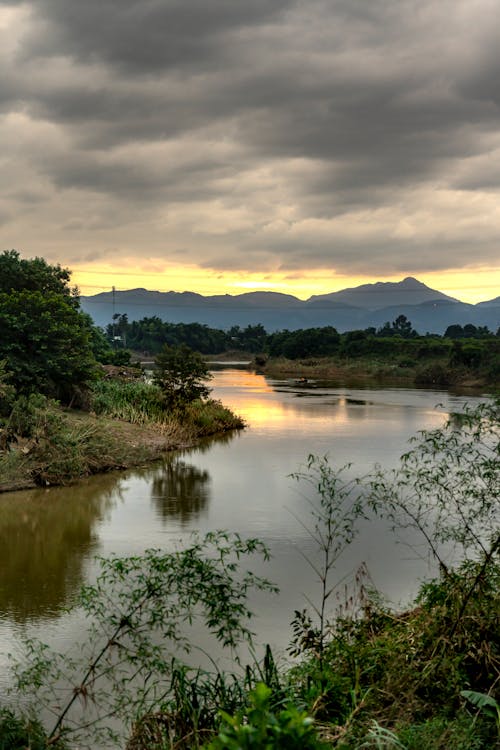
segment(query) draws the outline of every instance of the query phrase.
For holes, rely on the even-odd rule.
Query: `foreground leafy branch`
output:
[[[213,532],[202,538],[195,537],[188,548],[175,552],[148,551],[142,556],[101,559],[101,572],[95,584],[83,588],[80,605],[89,621],[87,641],[82,647],[83,657],[51,654],[45,646],[30,642],[30,666],[18,672],[18,688],[36,699],[36,707],[45,706],[54,716],[54,723],[48,734],[49,745],[69,736],[82,743],[91,731],[92,740],[118,741],[119,737],[110,720],[119,720],[129,729],[133,722],[165,701],[172,686],[171,678],[180,653],[187,654],[193,647],[187,632],[194,621],[200,620],[223,647],[233,651],[243,641],[250,641],[252,636],[248,621],[252,615],[247,602],[248,594],[254,589],[275,592],[276,588],[267,580],[241,568],[242,558],[257,554],[267,559],[267,549],[259,540],[242,538],[225,532]]]
[[[466,408],[463,413],[451,415],[443,427],[428,431],[423,431],[411,440],[412,447],[401,459],[401,465],[392,472],[377,470],[370,479],[368,487],[368,501],[374,510],[391,521],[394,530],[414,529],[423,537],[430,553],[438,562],[443,575],[448,575],[449,561],[482,559],[494,553],[498,546],[499,532],[500,478],[500,400],[496,399]]]

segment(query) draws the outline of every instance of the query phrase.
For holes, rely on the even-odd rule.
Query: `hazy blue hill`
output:
[[[308,302],[324,301],[328,300],[373,310],[389,306],[400,305],[415,305],[438,299],[457,302],[459,301],[431,288],[412,277],[407,277],[400,282],[377,282],[343,290],[324,295],[312,296]]]
[[[500,309],[500,296],[490,300],[481,302],[476,305],[480,308],[485,307],[499,307]]]
[[[420,333],[432,332],[443,333],[449,325],[470,323],[489,327],[494,333],[500,325],[500,297],[474,305],[465,304],[425,285],[411,276],[399,282],[379,282],[325,295],[315,295],[305,302],[291,295],[274,292],[252,292],[235,295],[221,295],[205,296],[192,292],[169,292],[149,291],[142,288],[124,291],[108,292],[81,298],[82,308],[91,315],[97,325],[104,327],[111,322],[113,313],[127,314],[130,321],[155,316],[173,323],[203,323],[211,327],[227,329],[234,325],[243,327],[260,323],[270,332],[277,330],[328,326],[335,326],[340,332],[373,326],[378,327],[404,313]]]
[[[210,307],[216,307],[228,309],[251,309],[256,308],[264,310],[267,309],[278,309],[300,307],[303,305],[302,301],[291,295],[274,292],[250,292],[237,295],[215,295],[206,297],[205,300]]]
[[[388,321],[392,322],[398,315],[403,314],[411,321],[414,328],[421,334],[428,332],[442,334],[448,326],[457,323],[462,325],[466,322],[476,325],[484,325],[478,322],[478,314],[474,305],[440,299],[435,300],[416,305],[395,305],[369,312],[369,317],[375,327],[380,327]]]

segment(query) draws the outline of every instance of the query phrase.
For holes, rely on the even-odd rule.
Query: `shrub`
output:
[[[304,711],[289,703],[281,707],[273,708],[271,704],[272,690],[263,683],[259,683],[249,694],[247,707],[231,716],[221,711],[222,724],[216,738],[207,746],[207,750],[318,750],[326,746],[318,740],[313,719]]]

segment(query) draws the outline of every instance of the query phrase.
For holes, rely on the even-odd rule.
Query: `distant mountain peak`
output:
[[[114,313],[127,314],[130,321],[155,316],[173,323],[202,323],[215,328],[261,324],[269,331],[327,326],[334,326],[340,331],[378,327],[402,314],[410,320],[416,330],[443,333],[449,324],[486,325],[495,332],[500,325],[500,297],[474,305],[468,305],[429,287],[414,277],[409,276],[397,282],[377,282],[318,296],[303,301],[291,295],[270,291],[247,292],[242,294],[205,296],[190,291],[178,292],[149,291],[143,288],[123,291],[105,292],[89,297],[81,297],[82,308],[91,315],[97,324],[106,327],[111,321]]]
[[[320,301],[337,302],[372,310],[404,304],[409,305],[416,305],[435,300],[459,303],[459,301],[440,292],[432,289],[414,277],[409,276],[398,282],[377,282],[364,284],[353,288],[348,288],[328,294],[312,296],[308,301],[316,304]]]

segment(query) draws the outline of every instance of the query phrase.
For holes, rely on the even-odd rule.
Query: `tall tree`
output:
[[[8,293],[27,291],[37,291],[43,293],[54,293],[62,296],[75,308],[79,307],[78,291],[76,287],[70,287],[71,272],[67,269],[63,269],[60,265],[50,265],[42,258],[22,259],[16,250],[10,250],[0,254],[0,293]]]
[[[8,251],[0,255],[0,360],[5,360],[5,367],[10,377],[9,381],[20,394],[37,391],[66,401],[70,399],[75,388],[84,384],[93,376],[96,364],[91,347],[91,337],[92,325],[89,318],[80,309],[76,290],[69,287],[70,272],[58,266],[52,266],[39,258],[28,260],[21,259],[17,251]]]
[[[156,368],[154,379],[156,384],[162,389],[166,405],[170,408],[179,408],[195,400],[206,398],[211,390],[206,386],[206,382],[212,377],[205,361],[199,353],[192,350],[184,344],[177,346],[171,346],[165,345],[155,360]]]

